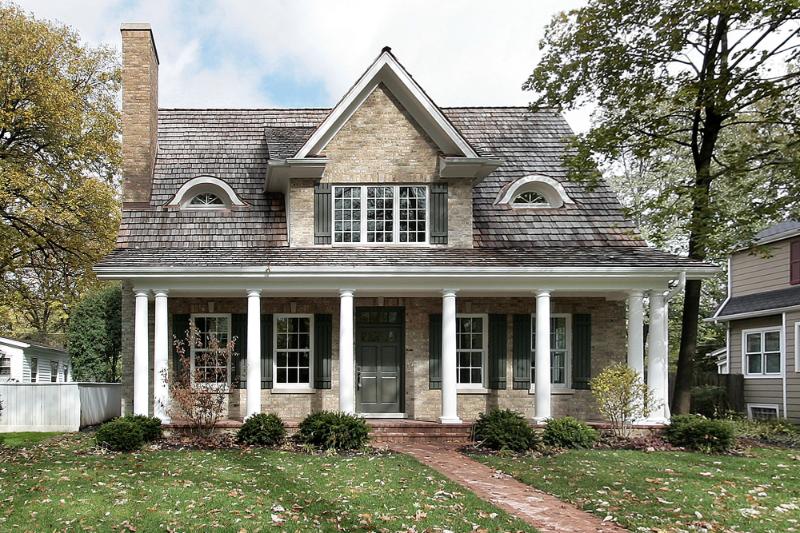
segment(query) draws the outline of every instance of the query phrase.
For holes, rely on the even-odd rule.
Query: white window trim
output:
[[[563,391],[572,391],[571,375],[572,357],[572,314],[568,313],[550,313],[551,318],[566,318],[566,344],[565,367],[565,383],[551,383],[551,389],[556,393],[563,393]],[[536,315],[531,313],[531,329],[529,333],[531,337],[536,323]],[[531,370],[533,367],[535,352],[535,346],[531,345]],[[531,379],[530,393],[535,394],[535,380]]]
[[[12,375],[12,366],[13,368],[11,356],[0,352],[0,361],[7,360],[7,365],[0,364],[0,368],[8,368],[8,374],[0,375],[0,377],[5,377],[6,379],[10,379]]]
[[[39,366],[39,357],[29,357],[29,370],[31,383],[39,382],[40,371]],[[34,360],[36,363],[36,370],[35,375],[33,370],[34,368]]]
[[[779,349],[781,368],[784,369],[785,359],[785,342],[783,328],[780,326],[772,326],[768,327],[747,329],[741,331],[741,339],[742,373],[745,379],[779,379],[782,375],[782,370],[771,373],[766,373],[766,360],[764,356],[764,350],[765,346],[764,339],[764,334],[768,332],[779,332]],[[761,334],[762,341],[761,345],[762,363],[762,373],[749,373],[747,363],[747,335],[756,333]]]
[[[430,242],[430,185],[422,183],[383,184],[377,183],[370,183],[366,184],[341,184],[332,186],[331,195],[331,246],[349,246],[390,247],[394,246],[403,247],[415,247],[428,246]],[[367,242],[367,187],[393,187],[393,225],[392,242]],[[426,225],[425,240],[420,242],[399,242],[400,228],[400,198],[399,191],[400,187],[423,187],[425,191],[426,208],[425,213],[425,221]],[[337,242],[335,226],[336,220],[336,212],[335,208],[336,192],[338,188],[360,188],[360,242]]]
[[[222,180],[211,176],[198,176],[184,183],[167,205],[170,207],[179,207],[183,209],[217,210],[229,208],[234,205],[240,207],[246,205],[237,195],[231,186]],[[189,205],[192,198],[198,194],[207,192],[210,192],[217,195],[223,202],[224,206],[193,206]]]
[[[794,373],[800,373],[800,321],[794,323]]]
[[[227,335],[229,342],[232,337],[232,315],[229,313],[195,313],[190,315],[191,324],[196,328],[195,321],[194,323],[195,318],[227,317],[228,329]],[[203,383],[198,384],[194,382],[195,364],[195,347],[193,341],[190,350],[190,378],[193,386],[198,386],[203,387]],[[227,381],[226,386],[230,389],[231,381],[231,357],[229,357],[227,361],[227,366],[226,375]]]
[[[482,360],[481,364],[482,368],[482,382],[478,384],[469,383],[465,384],[458,383],[458,379],[456,379],[457,385],[457,390],[462,390],[475,391],[479,392],[488,390],[486,386],[487,381],[488,357],[488,313],[466,313],[460,314],[456,313],[456,319],[463,318],[478,318],[482,319]],[[458,368],[458,342],[456,342],[456,372]]]
[[[315,327],[313,314],[292,313],[273,314],[272,354],[273,378],[273,393],[279,393],[282,391],[305,391],[314,389],[314,331]],[[277,321],[282,318],[309,318],[309,380],[308,384],[302,383],[282,384],[277,381],[277,355],[278,351],[277,342]]]
[[[58,361],[54,361],[50,360],[50,371],[51,373],[50,378],[50,382],[57,383],[59,379],[59,368],[60,366]]]
[[[780,421],[780,408],[778,404],[749,403],[746,404],[747,410],[747,415],[749,420],[753,420],[753,416],[752,411],[753,408],[770,409],[774,409],[776,413],[776,419]]]
[[[500,196],[495,203],[508,205],[513,208],[530,209],[549,209],[562,207],[566,204],[574,204],[574,202],[567,194],[562,184],[556,180],[547,176],[537,175],[531,175],[519,179],[512,183],[505,192],[501,191]],[[519,193],[533,191],[540,193],[547,200],[547,204],[534,205],[526,204],[514,204],[514,200]]]

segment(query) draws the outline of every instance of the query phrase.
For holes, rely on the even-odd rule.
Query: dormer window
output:
[[[519,206],[534,206],[538,207],[549,206],[549,202],[547,200],[541,193],[534,191],[527,191],[519,194],[513,199],[513,204]]]
[[[428,188],[424,186],[333,186],[333,244],[419,244],[428,242]]]
[[[574,204],[573,200],[568,196],[562,184],[553,178],[535,175],[521,178],[515,181],[502,190],[496,204],[508,205],[514,208],[560,208],[567,204]]]
[[[181,209],[223,209],[235,207],[242,207],[246,205],[237,195],[233,189],[224,181],[211,176],[199,176],[184,183],[166,207],[177,207]]]
[[[201,193],[193,196],[188,205],[189,207],[208,208],[224,208],[225,204],[220,197],[212,193]]]

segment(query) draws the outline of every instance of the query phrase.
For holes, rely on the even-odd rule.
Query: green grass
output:
[[[636,531],[638,527],[672,531],[705,524],[714,531],[731,530],[762,532],[800,530],[800,451],[762,448],[750,450],[747,457],[712,455],[684,452],[645,452],[625,450],[589,450],[571,451],[557,456],[537,458],[510,458],[475,456],[477,460],[513,476],[523,482],[577,505],[602,517],[610,516],[623,526]]]
[[[14,432],[10,433],[0,433],[0,444],[13,448],[19,448],[28,447],[34,445],[58,435],[63,434],[60,432]]]
[[[90,434],[70,434],[26,451],[5,450],[0,453],[0,531],[102,530],[181,531],[218,529],[224,531],[333,531],[337,530],[438,531],[444,529],[461,532],[482,528],[488,531],[534,531],[529,527],[405,455],[364,456],[310,455],[270,450],[148,451],[132,454],[101,454],[93,450]]]

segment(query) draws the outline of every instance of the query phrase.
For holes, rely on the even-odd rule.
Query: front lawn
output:
[[[663,530],[685,530],[693,525],[714,530],[736,530],[757,532],[800,531],[800,454],[797,450],[761,449],[751,449],[748,457],[712,455],[684,452],[646,452],[626,450],[590,450],[572,451],[551,457],[531,458],[475,456],[477,460],[513,476],[523,482],[575,504],[604,518],[609,516],[625,527],[635,530],[639,527]]]
[[[11,433],[0,433],[0,445],[2,445],[13,448],[19,448],[31,446],[63,433],[60,432],[13,432]]]
[[[70,530],[181,531],[219,529],[226,531],[255,530],[297,531],[406,530],[499,531],[534,531],[529,527],[406,456],[392,454],[367,456],[307,455],[285,451],[255,450],[174,451],[160,450],[129,454],[99,454],[93,451],[91,434],[69,434],[27,451],[0,450],[0,530]]]

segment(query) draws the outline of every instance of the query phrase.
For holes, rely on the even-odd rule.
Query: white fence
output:
[[[77,431],[82,427],[98,424],[104,421],[121,415],[121,385],[110,383],[24,383],[0,384],[0,400],[4,406],[0,417],[0,432],[35,431]]]

